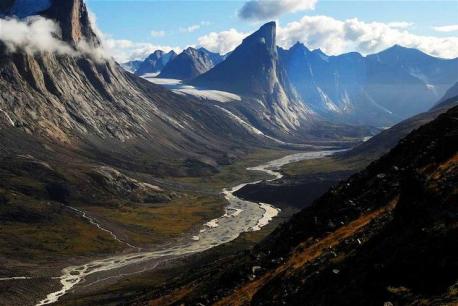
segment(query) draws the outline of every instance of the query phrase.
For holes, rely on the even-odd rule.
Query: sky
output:
[[[277,40],[280,47],[288,48],[298,40],[312,49],[320,48],[327,53],[334,55],[354,51],[364,54],[375,53],[395,44],[417,48],[432,55],[449,58],[458,57],[458,1],[383,1],[367,0],[363,1],[327,0],[254,0],[250,1],[206,0],[199,1],[187,0],[86,0],[88,7],[93,14],[98,27],[103,34],[107,47],[115,58],[121,62],[133,59],[140,59],[157,49],[180,51],[189,46],[202,46],[213,51],[223,53],[229,52],[239,44],[242,39],[257,29],[263,23],[273,20],[277,22]]]

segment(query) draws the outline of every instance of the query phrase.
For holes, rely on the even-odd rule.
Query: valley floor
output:
[[[197,235],[205,222],[223,215],[227,202],[221,194],[223,188],[245,182],[252,182],[267,178],[266,174],[256,171],[247,171],[246,168],[295,152],[283,150],[260,150],[233,164],[222,167],[217,174],[205,177],[164,178],[160,183],[176,194],[171,201],[152,205],[137,203],[112,207],[73,203],[69,206],[61,203],[36,201],[36,209],[42,214],[51,209],[51,219],[55,213],[55,221],[48,225],[8,221],[2,224],[1,238],[2,244],[2,266],[0,282],[0,301],[9,305],[33,303],[48,292],[59,291],[60,284],[57,278],[63,268],[69,265],[77,265],[114,254],[119,255],[146,250],[159,246],[179,244]],[[127,284],[130,289],[132,278],[134,283],[144,278],[144,271],[155,269],[149,278],[149,285],[173,276],[175,271],[182,269],[190,261],[201,260],[178,256],[171,267],[168,260],[155,260],[127,267],[115,273],[104,273],[77,287],[76,295],[72,294],[64,297],[63,301],[77,296],[103,292],[108,284],[119,286]],[[226,255],[252,246],[268,234],[280,223],[296,212],[298,208],[285,206],[278,217],[260,231],[245,233],[237,240],[207,252],[211,256]],[[12,211],[3,211],[3,219]],[[15,209],[26,209],[18,204]],[[127,275],[136,275],[135,279]],[[168,272],[162,273],[165,268]]]

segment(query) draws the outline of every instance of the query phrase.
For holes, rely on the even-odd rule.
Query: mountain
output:
[[[451,100],[458,96],[458,81],[455,85],[448,90],[447,91],[440,101],[434,106],[434,108],[438,108],[443,106],[449,104]]]
[[[126,62],[120,64],[122,68],[123,68],[127,71],[133,73],[138,69],[143,62],[142,60],[134,60]]]
[[[173,60],[177,55],[173,50],[167,53],[161,50],[157,50],[148,56],[138,67],[135,71],[135,75],[141,76],[150,73],[155,74],[159,74],[169,62]]]
[[[194,79],[191,83],[202,87],[220,89],[240,94],[258,96],[266,96],[271,94],[275,94],[274,91],[280,91],[285,94],[281,88],[284,86],[283,73],[278,66],[278,55],[276,49],[276,24],[272,22],[264,25],[257,31],[243,40],[242,44],[233,51],[222,63],[206,73]]]
[[[456,85],[448,90],[446,95],[431,109],[407,119],[385,130],[358,146],[342,155],[343,160],[360,159],[370,160],[377,158],[386,153],[395,146],[400,140],[419,127],[430,122],[449,109],[458,105],[458,86]]]
[[[458,238],[456,214],[458,213],[456,188],[458,168],[458,107],[454,107],[431,122],[412,132],[387,154],[371,164],[367,168],[332,188],[311,206],[304,209],[274,231],[271,235],[252,250],[219,260],[217,264],[209,264],[187,273],[188,277],[154,292],[143,294],[142,299],[153,305],[197,304],[214,305],[394,305],[451,305],[457,302],[456,287],[458,271],[455,242]]]
[[[22,49],[11,50],[0,41],[0,162],[0,192],[7,198],[17,193],[25,202],[48,201],[56,198],[52,190],[65,190],[65,202],[70,203],[85,203],[96,206],[105,197],[107,188],[101,179],[94,179],[94,173],[101,167],[132,175],[153,178],[168,176],[200,176],[217,172],[220,165],[230,163],[239,155],[260,146],[279,145],[266,136],[255,133],[249,125],[243,124],[229,112],[199,99],[176,94],[125,71],[111,59],[96,57],[79,47],[90,45],[92,51],[99,49],[99,40],[90,26],[87,9],[82,1],[76,0],[54,1],[42,14],[51,18],[62,28],[59,41],[67,46],[68,53],[46,52],[29,53]],[[112,195],[112,202],[121,201],[134,191],[127,182]],[[103,170],[106,180],[112,181],[114,176]],[[59,202],[64,197],[58,195]]]
[[[223,57],[217,53],[213,53],[203,48],[197,49],[189,47],[172,60],[164,67],[159,76],[160,78],[164,78],[184,80],[188,80],[196,77],[206,72],[222,61]]]
[[[337,56],[328,56],[320,50],[309,51],[302,43],[297,43],[288,50],[279,49],[280,58],[292,86],[299,95],[303,103],[325,118],[347,123],[386,126],[427,110],[444,94],[446,90],[458,80],[458,59],[449,60],[432,57],[416,49],[405,48],[397,45],[382,52],[364,57],[357,53],[350,53]]]
[[[284,131],[297,130],[305,126],[310,126],[312,116],[304,105],[296,102],[295,96],[291,92],[287,79],[279,61],[276,44],[276,25],[274,21],[264,25],[257,31],[243,40],[242,44],[235,49],[225,60],[209,71],[192,80],[190,84],[205,88],[222,90],[239,94],[247,98],[244,102],[244,107],[256,112],[267,120],[271,119],[273,124],[281,127]],[[261,101],[261,109],[252,109],[259,107]]]

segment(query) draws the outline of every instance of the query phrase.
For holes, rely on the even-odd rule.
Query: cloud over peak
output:
[[[318,0],[250,0],[244,4],[242,8],[238,12],[239,17],[246,20],[260,21],[261,20],[273,19],[282,15],[286,13],[302,11],[309,10],[313,10]]]
[[[44,52],[55,52],[61,54],[70,54],[75,52],[69,45],[57,38],[60,37],[61,31],[59,27],[54,21],[38,16],[33,16],[23,20],[19,20],[14,18],[0,18],[0,39],[6,46],[8,50],[13,52],[18,49],[22,49],[29,53]]]
[[[355,18],[340,20],[327,16],[305,16],[297,21],[289,23],[284,27],[278,28],[278,44],[283,47],[289,47],[299,40],[312,48],[321,48],[326,52],[333,55],[353,51],[357,51],[363,54],[375,53],[397,44],[407,47],[415,48],[434,56],[449,58],[458,57],[458,37],[439,37],[422,35],[418,35],[407,31],[409,23],[400,22],[394,23],[370,22],[365,22]]]

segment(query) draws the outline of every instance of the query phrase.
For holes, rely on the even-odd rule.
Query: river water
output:
[[[132,266],[141,267],[150,267],[139,271],[150,270],[158,265],[157,260],[165,259],[170,260],[186,255],[202,252],[235,239],[244,232],[257,231],[269,223],[281,211],[270,204],[246,201],[235,196],[234,193],[248,184],[255,184],[260,181],[237,185],[231,188],[223,189],[223,194],[228,203],[223,216],[205,223],[200,230],[190,239],[171,246],[165,246],[157,250],[137,252],[124,255],[119,255],[92,261],[82,265],[70,266],[63,269],[60,278],[61,289],[48,294],[45,299],[41,300],[37,305],[45,305],[55,303],[61,297],[90,278],[98,277],[103,280],[104,275],[111,275],[115,269],[118,275],[127,275],[123,271]],[[306,152],[289,155],[256,167],[248,168],[248,170],[263,172],[273,177],[270,181],[281,178],[280,168],[285,165],[297,161],[320,158],[334,154],[341,150],[329,150],[325,151]],[[157,262],[152,266],[150,264],[155,261]]]

